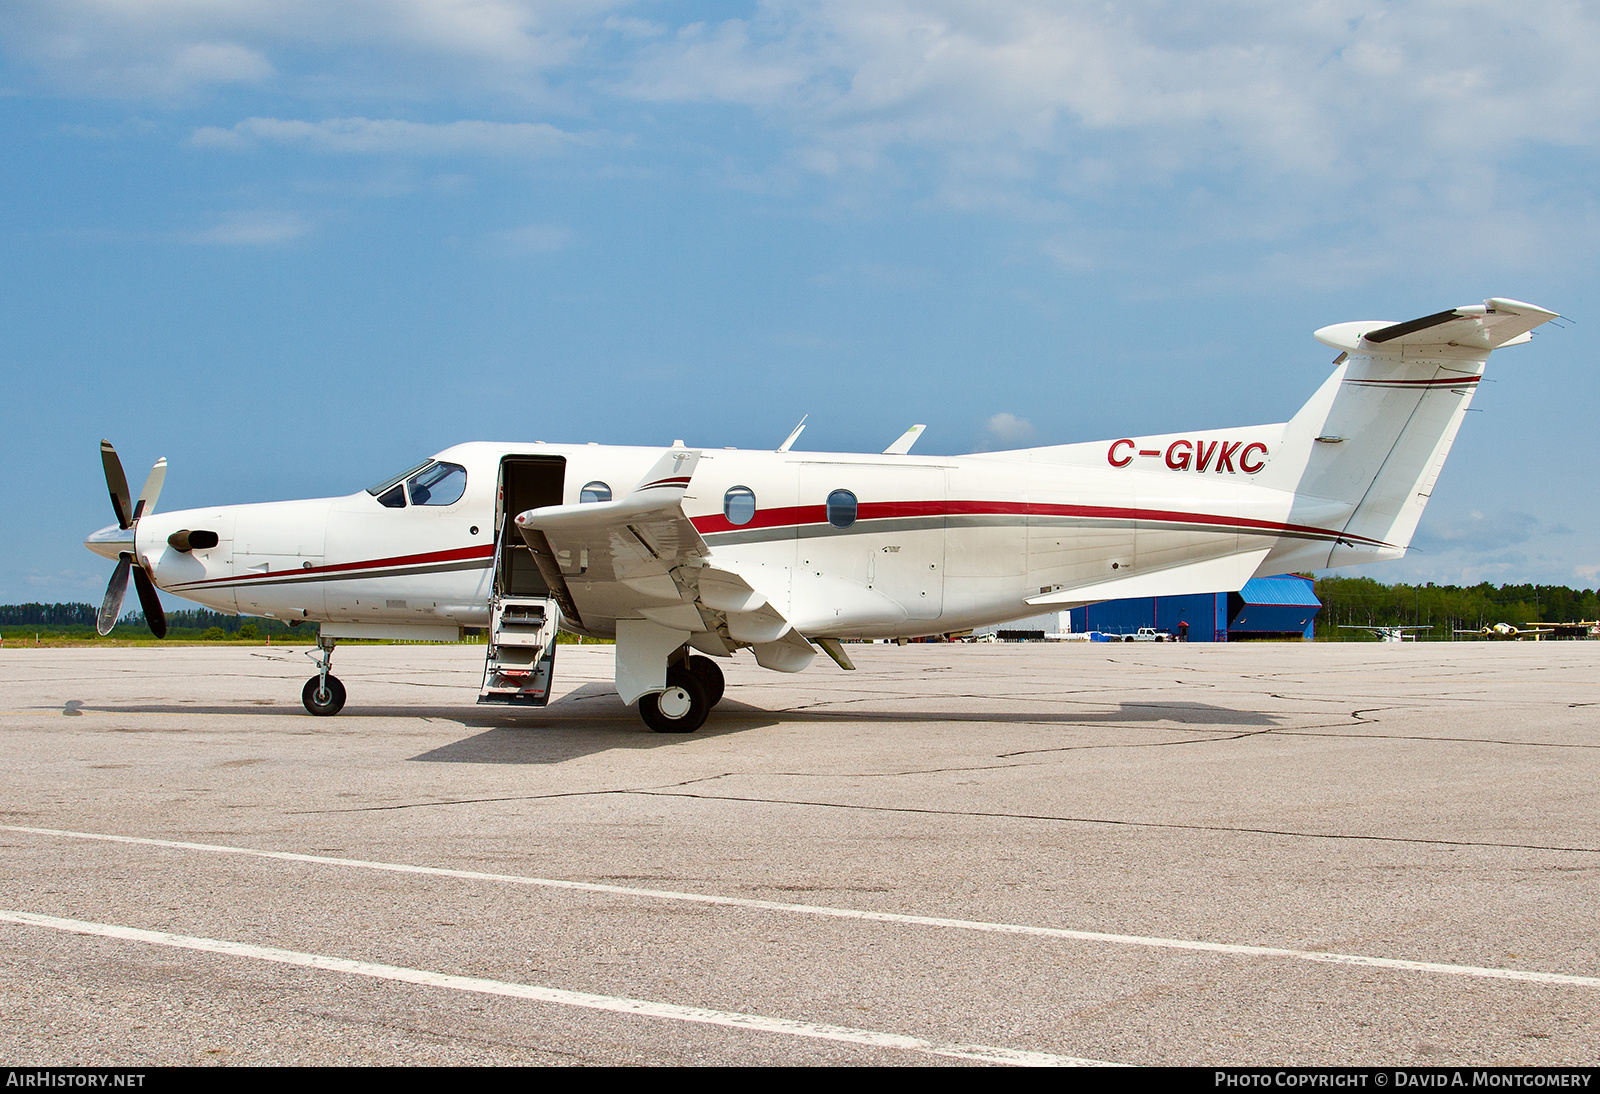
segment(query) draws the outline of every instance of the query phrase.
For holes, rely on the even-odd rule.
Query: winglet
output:
[[[807,419],[809,415],[805,414],[800,421],[784,442],[775,451],[779,453],[787,453],[803,431],[805,427]]]
[[[907,454],[926,427],[924,424],[915,424],[884,450],[884,454],[901,455]]]

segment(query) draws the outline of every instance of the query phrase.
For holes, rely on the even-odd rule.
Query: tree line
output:
[[[1364,577],[1328,577],[1315,581],[1315,592],[1323,606],[1316,619],[1317,638],[1350,637],[1351,631],[1340,632],[1341,625],[1433,627],[1433,637],[1448,637],[1456,629],[1477,629],[1500,622],[1520,625],[1600,620],[1600,591],[1555,585],[1482,583],[1475,586],[1386,584]]]
[[[273,635],[292,635],[302,639],[316,634],[315,625],[292,628],[280,620],[237,616],[202,608],[173,610],[167,613],[168,632],[171,637],[252,638]],[[94,633],[99,609],[98,605],[83,603],[26,603],[0,606],[0,628],[19,631],[30,628],[52,635],[85,635]],[[114,637],[150,635],[142,612],[134,611],[121,618],[112,633]]]

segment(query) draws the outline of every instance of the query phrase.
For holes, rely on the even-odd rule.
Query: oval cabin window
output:
[[[828,522],[836,528],[848,528],[856,521],[858,505],[856,496],[851,491],[840,489],[832,492],[828,495],[826,509]]]
[[[744,525],[752,520],[756,511],[756,498],[752,490],[743,486],[734,486],[726,492],[724,502],[724,515],[732,525]]]
[[[608,484],[600,481],[593,481],[583,485],[579,499],[580,503],[607,502],[612,500],[612,492]]]

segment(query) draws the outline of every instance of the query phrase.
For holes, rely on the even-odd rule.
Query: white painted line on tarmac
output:
[[[570,991],[556,988],[484,979],[227,941],[13,911],[0,911],[0,921],[85,935],[258,960],[443,989],[514,998],[578,1008],[853,1044],[869,1047],[1019,1066],[1117,1066],[1100,1061],[991,1046],[932,1042],[912,1036],[780,1018]]]
[[[462,870],[157,839],[5,825],[0,825],[0,831],[244,856],[285,861],[626,896],[834,918],[1226,955],[1293,959],[1318,963],[1600,989],[1600,977],[1377,957],[1264,946],[1166,938],[864,910],[817,905]]]

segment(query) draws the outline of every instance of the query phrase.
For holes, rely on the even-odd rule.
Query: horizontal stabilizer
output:
[[[1528,340],[1531,329],[1560,316],[1554,312],[1527,303],[1501,298],[1492,298],[1479,305],[1465,306],[1403,322],[1361,321],[1337,324],[1315,331],[1315,337],[1326,345],[1352,353],[1400,353],[1404,347],[1425,346],[1450,346],[1485,351]]]

